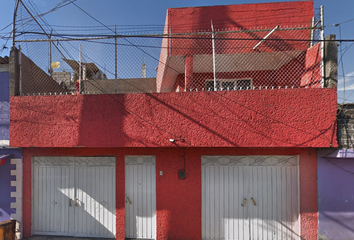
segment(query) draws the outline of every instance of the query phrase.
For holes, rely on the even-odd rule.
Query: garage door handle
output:
[[[77,203],[78,199],[75,199],[75,207],[79,205]]]
[[[244,207],[247,201],[246,197],[241,205],[243,207]]]
[[[255,202],[254,198],[251,198],[253,202],[254,205],[257,206],[256,202]]]
[[[72,205],[72,200],[73,199],[69,198],[69,207],[73,206]]]
[[[128,196],[127,199],[130,204],[132,204],[132,203],[129,198]]]

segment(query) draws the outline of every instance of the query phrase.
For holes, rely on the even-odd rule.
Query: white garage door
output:
[[[116,220],[115,211],[115,158],[111,157],[33,157],[32,204],[32,234],[43,235],[54,235],[111,238],[115,238],[115,224]]]
[[[126,156],[125,161],[126,164],[125,169],[125,189],[126,193],[125,210],[125,237],[130,239],[156,239],[156,191],[155,156]]]
[[[297,156],[202,156],[202,238],[207,240],[212,239],[234,239],[232,240],[275,239],[283,240],[290,239],[300,239],[299,206],[298,173],[298,160]]]

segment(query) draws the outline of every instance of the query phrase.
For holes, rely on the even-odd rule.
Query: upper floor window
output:
[[[216,90],[218,91],[222,91],[241,90],[246,90],[251,88],[252,87],[252,83],[251,79],[219,79],[221,80],[216,80]],[[206,90],[209,91],[214,91],[215,86],[214,85],[214,80],[207,80],[206,83]]]

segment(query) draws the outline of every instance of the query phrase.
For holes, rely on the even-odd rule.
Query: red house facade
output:
[[[124,239],[128,238],[169,239],[318,239],[317,174],[317,148],[336,147],[336,115],[337,107],[336,88],[330,88],[322,74],[321,43],[309,45],[314,11],[312,2],[287,2],[173,9],[167,11],[165,33],[175,37],[163,38],[156,81],[157,93],[41,96],[11,96],[10,142],[12,147],[23,147],[23,236],[51,235]],[[181,38],[179,34],[199,29],[209,31],[208,37]],[[238,28],[233,32],[219,32],[210,39],[211,23],[214,29]],[[278,31],[283,25],[291,29],[300,25],[295,34],[290,30]],[[202,43],[211,46],[214,38],[217,48],[204,50]],[[247,31],[255,26],[264,26],[265,31]],[[221,45],[217,38],[234,39]],[[219,63],[217,73],[213,69],[213,59]],[[249,39],[247,48],[242,39]]]

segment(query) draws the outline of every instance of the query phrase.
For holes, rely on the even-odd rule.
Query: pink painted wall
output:
[[[102,95],[11,97],[11,108],[10,143],[12,147],[72,147],[76,146],[95,147],[169,147],[173,146],[200,147],[333,147],[338,145],[335,137],[336,105],[336,89],[284,89],[282,90],[261,90],[210,92],[195,92],[148,94]],[[171,138],[176,139],[175,143],[169,142]]]
[[[24,218],[23,223],[24,237],[31,236],[31,156],[101,156],[103,155],[116,156],[117,160],[116,175],[116,211],[117,219],[116,224],[117,230],[116,239],[124,240],[125,209],[124,211],[125,194],[124,155],[156,155],[156,172],[163,171],[163,176],[156,175],[157,221],[157,240],[170,239],[201,239],[201,155],[300,155],[300,200],[301,236],[307,240],[317,240],[317,222],[318,218],[317,213],[317,187],[316,183],[317,171],[316,149],[308,149],[292,148],[286,149],[224,148],[186,148],[186,170],[187,176],[185,180],[178,180],[177,171],[183,167],[183,160],[184,148],[24,148],[23,153],[24,169],[23,204]]]

